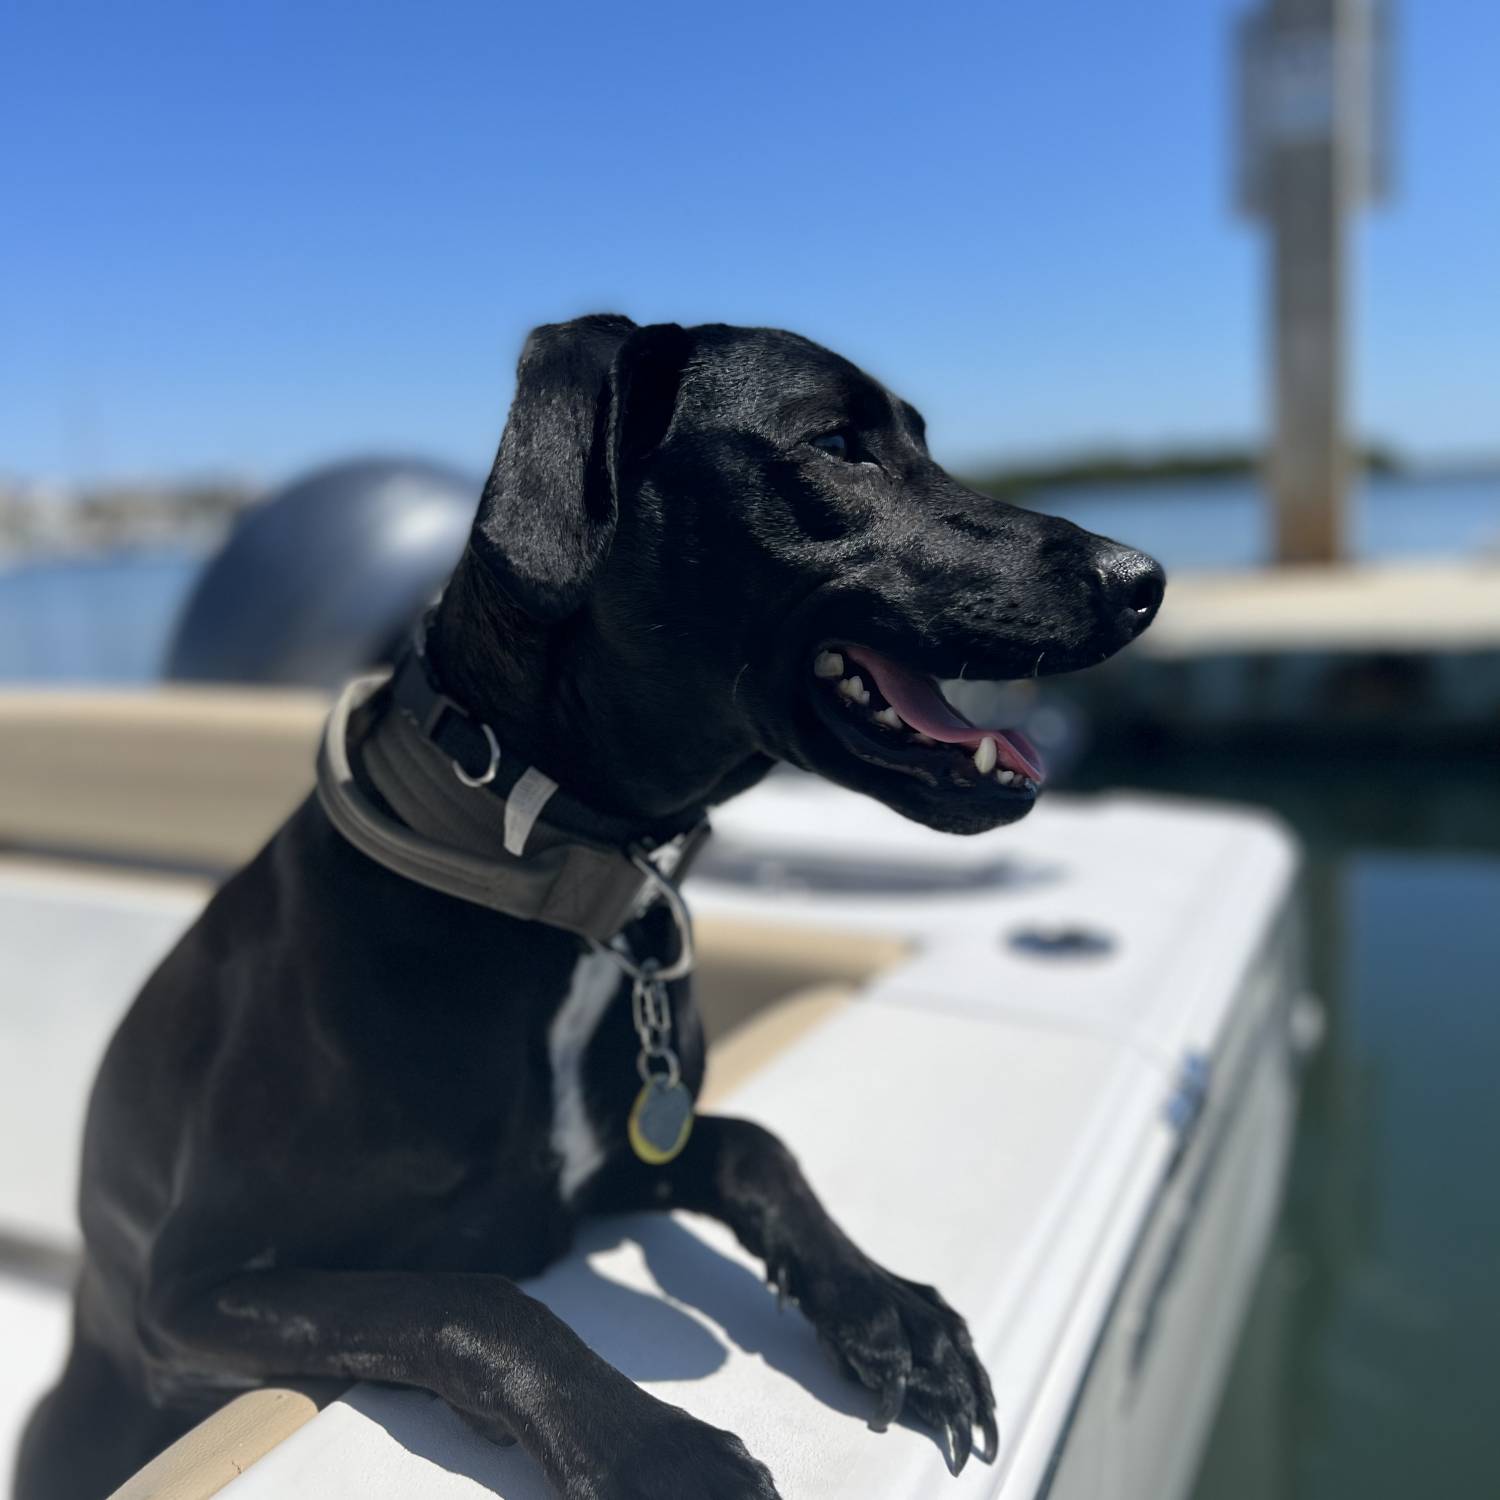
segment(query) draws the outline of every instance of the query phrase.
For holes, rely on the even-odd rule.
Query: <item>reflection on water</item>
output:
[[[1419,768],[1362,758],[1259,758],[1252,763],[1168,752],[1146,764],[1093,762],[1084,768],[1088,782],[1223,797],[1270,806],[1296,828],[1307,845],[1313,983],[1328,1008],[1328,1037],[1308,1070],[1287,1200],[1194,1500],[1366,1500],[1495,1493],[1500,1389],[1493,1358],[1500,1341],[1500,1087],[1500,768],[1494,758],[1438,759]]]

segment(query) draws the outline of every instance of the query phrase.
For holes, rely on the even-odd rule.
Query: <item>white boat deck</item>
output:
[[[690,891],[696,912],[809,927],[908,939],[913,955],[735,1089],[723,1107],[763,1121],[787,1137],[837,1218],[869,1252],[903,1274],[935,1282],[968,1317],[996,1385],[1002,1434],[1001,1461],[950,1480],[931,1435],[915,1427],[868,1433],[869,1397],[831,1371],[803,1319],[777,1311],[753,1264],[718,1226],[684,1216],[627,1218],[587,1228],[575,1254],[531,1285],[605,1355],[655,1393],[741,1435],[774,1472],[785,1500],[875,1496],[1034,1497],[1041,1493],[1180,1139],[1168,1112],[1188,1054],[1216,1055],[1286,896],[1293,855],[1279,831],[1251,815],[1141,799],[1049,800],[1019,827],[975,840],[942,839],[853,798],[793,781],[772,783],[721,814],[718,865],[778,877],[764,889],[695,875]],[[191,887],[140,892],[0,876],[0,1017],[8,1030],[0,1107],[0,1231],[56,1242],[67,1235],[82,1092],[109,1027],[141,976],[197,904]],[[435,1399],[416,1392],[358,1386],[222,1490],[233,1500],[275,1495],[543,1499],[547,1490],[525,1454],[484,1444]],[[59,1293],[0,1274],[0,1346],[6,1349],[3,1423],[14,1424],[25,1389],[45,1386],[63,1339]],[[1243,1298],[1224,1293],[1229,1328],[1186,1372],[1171,1420],[1205,1427]],[[895,862],[927,869],[937,890],[896,889],[876,877]],[[1263,1141],[1260,1199],[1278,1182],[1284,1135]],[[837,888],[810,895],[793,887],[803,865]],[[1233,1214],[1268,1216],[1268,1205],[1246,1190]]]
[[[84,1105],[99,1058],[128,1000],[180,932],[194,919],[203,899],[202,886],[169,880],[79,876],[40,861],[0,862],[0,1483],[7,1483],[16,1442],[29,1408],[60,1368],[68,1340],[67,1269],[78,1240],[74,1202]]]

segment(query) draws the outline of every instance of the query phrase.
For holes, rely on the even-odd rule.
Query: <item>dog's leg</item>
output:
[[[903,1279],[869,1259],[835,1224],[806,1181],[790,1151],[773,1134],[747,1121],[700,1115],[682,1155],[666,1166],[647,1166],[632,1160],[613,1163],[597,1180],[588,1206],[604,1211],[677,1207],[706,1214],[729,1225],[745,1248],[765,1262],[767,1278],[782,1300],[796,1300],[842,1368],[879,1395],[872,1426],[881,1431],[905,1408],[944,1436],[948,1465],[956,1475],[971,1453],[974,1427],[982,1433],[981,1459],[992,1461],[998,1447],[992,1389],[963,1320],[932,1287]]]
[[[500,1276],[457,1273],[285,1271],[245,1273],[194,1295],[157,1299],[142,1328],[149,1348],[168,1377],[233,1373],[258,1379],[334,1377],[377,1380],[422,1387],[444,1397],[472,1426],[499,1443],[521,1442],[565,1500],[639,1500],[663,1495],[708,1494],[728,1500],[777,1500],[771,1474],[748,1454],[739,1439],[651,1396],[599,1357],[546,1307]]]

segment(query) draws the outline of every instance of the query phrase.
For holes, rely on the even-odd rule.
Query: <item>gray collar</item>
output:
[[[317,795],[334,828],[358,850],[396,874],[449,895],[523,920],[543,922],[599,944],[608,944],[665,889],[676,896],[668,877],[680,878],[707,832],[706,822],[657,847],[600,843],[549,823],[542,815],[557,786],[534,768],[524,770],[503,796],[467,774],[379,691],[391,678],[387,672],[357,678],[344,688],[329,716],[318,758]],[[356,754],[361,773],[390,811],[365,792],[353,768]]]

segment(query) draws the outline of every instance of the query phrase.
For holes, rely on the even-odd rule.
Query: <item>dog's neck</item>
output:
[[[576,650],[575,634],[593,627],[580,618],[544,627],[518,609],[499,587],[483,560],[467,548],[449,583],[428,634],[429,659],[444,692],[493,729],[504,751],[540,768],[580,800],[614,816],[654,821],[694,817],[754,784],[771,768],[771,760],[747,745],[712,745],[708,736],[694,736],[663,745],[648,713],[638,722],[626,721],[635,706],[627,684],[579,681],[573,662],[591,659],[591,652]]]
[[[471,715],[491,725],[503,745],[534,762],[544,758],[548,745],[547,707],[544,694],[546,649],[545,632],[506,599],[483,564],[466,548],[447,586],[426,637],[429,661],[444,691]]]

